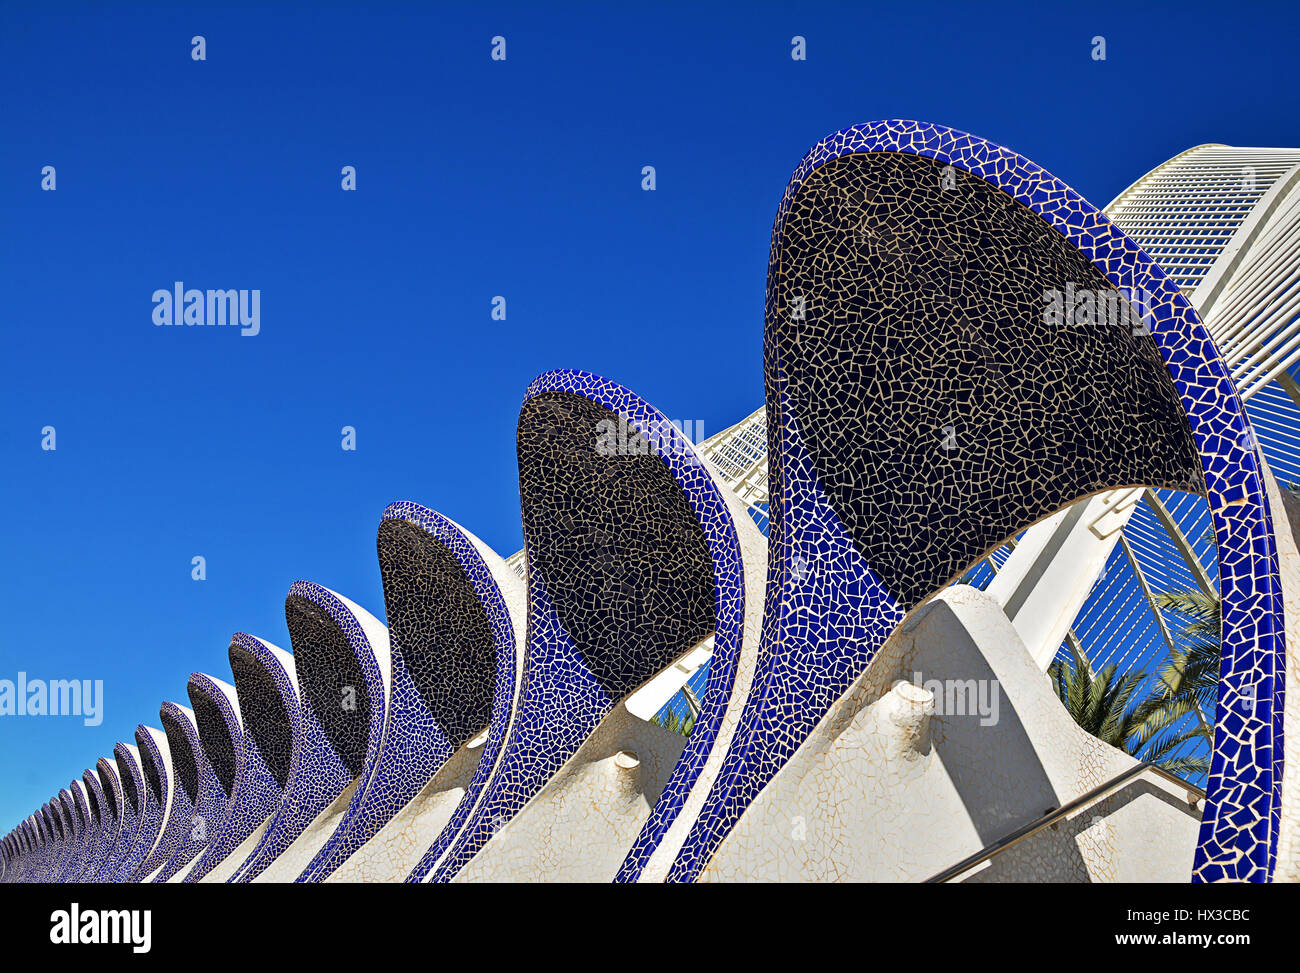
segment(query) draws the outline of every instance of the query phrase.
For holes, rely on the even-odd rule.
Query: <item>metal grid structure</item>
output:
[[[1204,280],[1237,232],[1264,196],[1300,163],[1300,151],[1292,149],[1243,148],[1210,143],[1189,149],[1152,170],[1123,191],[1104,211],[1185,290],[1193,289]]]
[[[700,445],[701,455],[716,467],[722,477],[741,500],[762,517],[759,526],[765,529],[768,494],[767,432],[765,408],[759,408],[745,419],[708,439]]]
[[[1145,596],[1127,552],[1117,546],[1074,624],[1074,631],[1094,669],[1115,663],[1121,671],[1145,671],[1154,682],[1155,674],[1168,652],[1168,632],[1176,633],[1185,620],[1172,611],[1152,608]],[[1124,538],[1150,589],[1155,592],[1204,590],[1206,580],[1213,595],[1218,593],[1218,568],[1207,503],[1202,496],[1161,490],[1153,491],[1192,554],[1190,562],[1149,501],[1140,504],[1124,530]],[[1282,487],[1300,486],[1300,407],[1276,381],[1246,403],[1261,449]],[[1069,657],[1068,645],[1063,642],[1057,658]]]

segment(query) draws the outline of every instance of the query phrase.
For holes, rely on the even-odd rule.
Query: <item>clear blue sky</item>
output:
[[[516,409],[531,378],[550,367],[586,367],[627,384],[673,418],[699,420],[711,435],[761,404],[762,305],[771,220],[791,170],[820,136],[861,121],[901,116],[946,123],[1012,147],[1050,169],[1100,206],[1158,162],[1193,144],[1297,145],[1296,18],[1288,3],[1024,4],[786,5],[468,5],[435,9],[374,3],[326,6],[5,4],[0,15],[0,307],[3,324],[0,510],[0,677],[103,679],[106,705],[100,727],[69,718],[0,717],[0,832],[9,828],[173,699],[183,702],[191,670],[227,677],[230,634],[243,629],[289,648],[282,601],[294,579],[316,580],[384,613],[373,538],[384,505],[407,498],[445,512],[507,556],[521,545],[514,448]],[[179,280],[196,287],[261,289],[261,333],[153,326],[151,294]],[[340,190],[341,166],[357,167],[357,192]],[[657,167],[657,191],[641,191],[641,166]],[[42,166],[56,166],[57,190],[40,191]],[[357,428],[357,451],[339,448],[343,425]],[[794,34],[807,37],[807,61],[789,57]],[[1091,60],[1092,36],[1107,37],[1107,61]],[[190,60],[194,34],[206,37],[207,61]],[[507,297],[507,320],[490,320],[493,296]],[[507,61],[489,58],[495,34],[507,38]],[[206,557],[207,581],[190,580],[193,556]],[[57,450],[41,450],[41,428],[56,427]]]

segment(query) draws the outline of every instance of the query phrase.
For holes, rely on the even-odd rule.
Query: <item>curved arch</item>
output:
[[[47,852],[42,881],[51,883],[57,879],[60,867],[66,853],[69,838],[60,801],[57,795],[44,805],[49,832],[49,840],[47,844]]]
[[[10,866],[7,875],[7,880],[11,883],[22,883],[27,881],[28,859],[28,850],[26,842],[26,826],[25,821],[19,823],[12,833],[10,840],[11,850]]]
[[[224,796],[223,803],[228,804],[234,785],[238,750],[242,740],[243,729],[240,717],[236,688],[229,683],[203,673],[192,673],[186,689],[193,707],[202,751],[215,782]]]
[[[145,828],[146,796],[146,783],[140,752],[137,746],[120,742],[114,745],[115,765],[113,775],[120,787],[121,809],[123,824],[122,831],[112,857],[101,874],[102,881],[121,882],[130,881],[130,874],[138,860],[132,861],[133,854]]]
[[[82,874],[84,881],[96,881],[100,870],[116,841],[120,823],[114,807],[110,803],[97,772],[87,769],[83,775],[83,780],[98,826],[91,855]]]
[[[48,881],[48,875],[54,850],[55,836],[55,826],[51,818],[51,808],[47,801],[38,811],[35,816],[35,824],[38,846],[33,869],[33,880],[39,882]]]
[[[69,873],[68,881],[84,881],[84,872],[95,851],[95,841],[98,835],[99,825],[98,817],[92,806],[92,798],[83,782],[79,779],[74,779],[69,786],[77,813],[81,835],[75,869]]]
[[[516,709],[522,679],[526,609],[526,593],[517,574],[495,552],[454,522],[417,504],[403,501],[391,505],[383,514],[394,539],[419,537],[410,531],[422,530],[451,554],[468,579],[491,630],[494,648],[494,677],[487,734],[471,778],[447,822],[405,877],[408,882],[426,881],[476,812],[500,759],[502,748]],[[390,620],[400,632],[402,625],[390,610]]]
[[[33,812],[24,823],[25,857],[23,872],[23,882],[39,881],[39,860],[40,838],[37,814]]]
[[[195,857],[207,844],[212,830],[218,827],[226,812],[226,794],[218,782],[206,755],[200,733],[198,717],[193,709],[166,701],[160,710],[160,717],[169,745],[173,793],[172,806],[166,831],[160,840],[157,854],[168,856],[149,877],[148,881],[161,882],[167,880]],[[217,713],[220,732],[225,733],[224,721]],[[191,686],[197,674],[191,674]]]
[[[59,800],[56,794],[43,805],[48,835],[42,881],[49,882],[54,881],[66,849],[65,827]]]
[[[33,812],[27,823],[27,834],[30,860],[27,870],[26,881],[40,881],[40,872],[43,852],[44,836],[42,829],[41,812]]]
[[[294,729],[290,774],[283,801],[256,850],[237,871],[231,881],[293,881],[337,829],[354,793],[365,786],[364,774],[372,768],[381,741],[390,688],[388,636],[384,626],[365,610],[335,592],[310,582],[298,581],[292,586],[284,604],[299,686],[298,715],[290,721]]]
[[[294,726],[299,717],[297,678],[293,657],[287,652],[259,638],[239,632],[232,637],[229,654],[242,733],[234,754],[235,762],[229,802],[229,812],[202,853],[172,879],[185,882],[222,881],[229,879],[256,849],[281,804],[291,768]],[[213,680],[226,696],[229,686]]]
[[[34,849],[34,843],[32,831],[31,816],[21,821],[15,832],[15,842],[16,870],[12,881],[25,883],[32,880]]]
[[[194,709],[177,708],[179,716],[167,715],[162,718],[169,737],[176,775],[181,781],[180,791],[191,804],[188,822],[177,821],[181,830],[174,854],[152,880],[164,883],[180,872],[205,850],[213,836],[221,829],[229,812],[230,789],[233,785],[235,754],[241,735],[234,687],[201,673],[192,673],[186,689]]]
[[[566,371],[543,374],[529,387],[519,419],[518,446],[529,599],[525,669],[519,702],[500,759],[478,807],[430,879],[513,877],[529,873],[540,856],[547,856],[549,874],[562,879],[612,879],[624,869],[635,877],[687,802],[718,737],[740,670],[746,605],[741,546],[723,491],[689,443],[663,415],[623,387],[586,372]],[[631,693],[711,636],[716,636],[713,663],[704,707],[689,743],[630,715],[624,703]],[[580,815],[565,804],[569,797],[599,811]]]
[[[74,797],[79,791],[81,809],[87,830],[87,834],[78,871],[74,881],[88,881],[87,876],[100,850],[100,841],[105,823],[102,818],[102,812],[98,795],[86,780],[84,771],[82,778],[75,780]]]
[[[14,831],[14,865],[10,881],[18,883],[25,883],[30,881],[32,850],[29,818],[21,822]]]
[[[79,837],[70,793],[65,789],[60,789],[51,802],[60,832],[60,847],[57,860],[54,862],[50,878],[51,882],[64,882],[64,873],[75,859],[77,842]]]
[[[39,809],[28,818],[27,831],[29,850],[29,860],[24,879],[29,882],[38,882],[42,880],[42,872],[45,852],[44,848],[47,838],[44,830],[45,824],[43,809]]]
[[[99,758],[96,767],[102,790],[111,815],[117,823],[112,840],[106,847],[94,876],[94,881],[109,882],[116,881],[115,877],[122,860],[133,841],[139,823],[138,812],[122,781],[123,760],[117,749],[126,745],[117,744],[111,758]]]
[[[83,779],[74,779],[69,788],[76,802],[83,829],[83,836],[77,868],[71,877],[71,881],[86,881],[86,872],[97,851],[97,845],[101,828],[101,823],[96,796],[91,791]]]
[[[417,504],[402,502],[386,509],[376,536],[390,637],[392,700],[375,766],[365,775],[369,783],[353,797],[345,821],[302,876],[302,880],[389,881],[405,879],[444,833],[454,832],[469,811],[496,757],[516,685],[522,617],[522,587],[496,554],[454,522]],[[487,729],[487,740],[476,740]]]
[[[66,787],[59,791],[53,802],[62,832],[62,846],[58,858],[53,867],[50,880],[56,882],[66,882],[68,872],[74,868],[77,863],[82,837],[82,830],[79,825],[74,800],[71,793]]]
[[[116,880],[124,882],[140,882],[161,862],[155,861],[155,851],[165,831],[171,805],[172,790],[169,768],[169,750],[165,734],[159,729],[140,724],[135,733],[138,748],[134,748],[141,780],[131,782],[139,788],[139,825],[132,844],[123,859]],[[124,788],[127,779],[123,776]]]
[[[70,853],[64,864],[59,880],[66,883],[79,881],[82,870],[85,868],[91,849],[91,844],[95,829],[84,790],[80,782],[74,779],[60,795],[68,806],[74,834],[74,842]]]
[[[798,345],[787,346],[788,323],[797,320],[786,271],[789,218],[804,186],[833,186],[841,159],[862,167],[907,155],[948,167],[971,188],[985,184],[1005,196],[1003,216],[1019,220],[1022,207],[1040,220],[1032,246],[1058,252],[1063,239],[1120,293],[1141,300],[1141,311],[1188,419],[1218,538],[1224,598],[1224,665],[1211,785],[1194,874],[1199,879],[1266,879],[1273,865],[1277,784],[1280,780],[1281,646],[1278,575],[1267,506],[1247,422],[1229,376],[1191,306],[1159,267],[1095,208],[1038,166],[996,145],[950,128],[906,121],[883,121],[855,127],[825,139],[802,161],[785,194],[774,227],[765,336],[766,379],[773,488],[768,612],[764,621],[764,662],[746,713],[743,734],[673,876],[695,878],[757,794],[781,768],[833,700],[861,673],[906,611],[946,579],[942,569],[893,591],[883,580],[896,566],[884,562],[839,520],[817,458],[825,465],[835,450],[808,444],[813,431],[797,408],[805,392],[792,386],[791,370],[800,368]],[[851,568],[842,581],[815,581],[793,567],[793,559],[809,549],[824,557],[828,548],[843,552]],[[827,667],[816,705],[782,715],[780,701],[811,687],[797,660],[814,646]],[[801,598],[817,616],[849,622],[819,644],[794,615]],[[816,305],[825,295],[810,287],[808,318],[827,313],[826,324],[853,303]],[[886,216],[900,194],[891,192],[876,201]],[[927,282],[909,281],[907,295]],[[850,237],[858,226],[837,225]],[[1259,744],[1250,758],[1246,738]],[[869,215],[864,230],[876,230]],[[1232,766],[1242,769],[1227,781]]]
[[[167,748],[165,755],[166,765],[159,767],[159,786],[165,787],[167,804],[166,817],[153,848],[138,872],[138,880],[142,882],[156,881],[178,850],[187,844],[198,791],[201,753],[196,760],[197,732],[192,711],[175,703],[163,702],[159,713]]]

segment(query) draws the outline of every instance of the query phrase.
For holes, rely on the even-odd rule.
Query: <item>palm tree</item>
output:
[[[689,738],[693,729],[696,717],[694,713],[688,713],[684,720],[673,709],[667,709],[667,711],[653,717],[651,721],[673,732],[678,733]]]
[[[1180,730],[1184,717],[1196,707],[1195,699],[1171,688],[1139,697],[1139,691],[1147,681],[1146,672],[1128,672],[1121,675],[1114,663],[1095,674],[1082,651],[1071,644],[1072,666],[1059,659],[1053,662],[1048,671],[1057,695],[1077,724],[1092,735],[1140,759],[1182,776],[1198,776],[1208,772],[1208,757],[1185,754],[1187,744],[1205,737],[1206,731],[1202,725]]]
[[[1217,596],[1198,589],[1189,591],[1164,592],[1153,595],[1157,607],[1170,610],[1187,619],[1178,632],[1179,644],[1171,653],[1160,675],[1172,694],[1187,693],[1196,699],[1199,713],[1212,712],[1216,704],[1221,658],[1221,603]]]

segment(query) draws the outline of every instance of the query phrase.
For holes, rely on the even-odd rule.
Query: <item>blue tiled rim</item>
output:
[[[659,411],[623,386],[584,370],[554,370],[538,376],[526,391],[524,404],[537,396],[560,392],[576,394],[625,418],[630,425],[646,435],[655,453],[665,463],[703,529],[712,560],[715,586],[715,644],[712,666],[701,713],[689,741],[643,828],[616,875],[619,880],[634,881],[680,810],[713,745],[732,690],[743,631],[744,591],[738,538],[722,493],[692,448]],[[525,712],[522,698],[500,767],[483,801],[432,878],[436,881],[449,880],[472,858],[492,834],[490,820],[494,814],[514,815],[518,798],[510,794],[510,774],[515,768],[505,766],[517,741],[546,719],[546,714]],[[567,644],[566,655],[577,659],[577,652],[560,626],[544,584],[537,572],[528,572],[528,643],[531,652],[535,638],[558,639]],[[589,699],[585,705],[596,705],[602,712],[584,714],[588,734],[613,704]],[[571,709],[564,718],[573,727],[579,716]],[[509,807],[496,809],[493,801],[509,801]],[[568,705],[577,706],[577,685]]]
[[[474,592],[487,617],[493,637],[495,658],[495,683],[489,730],[475,773],[448,821],[407,878],[409,882],[420,882],[443,854],[469,817],[496,765],[506,733],[514,700],[517,648],[513,623],[500,588],[489,567],[458,525],[437,512],[410,501],[398,501],[385,508],[381,520],[400,520],[424,530],[448,549],[469,579]]]
[[[713,566],[715,627],[712,661],[701,710],[688,743],[647,820],[616,875],[616,881],[635,882],[680,810],[703,769],[716,738],[732,694],[743,633],[744,604],[744,578],[738,537],[725,498],[688,440],[666,420],[661,412],[624,387],[591,372],[576,370],[559,370],[543,374],[530,386],[524,401],[546,392],[563,391],[579,394],[627,419],[629,425],[646,435],[686,497],[692,511],[703,530]]]

